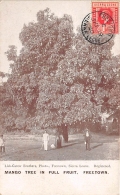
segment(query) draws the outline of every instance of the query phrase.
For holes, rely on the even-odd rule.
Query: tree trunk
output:
[[[68,142],[68,126],[62,125],[62,134],[65,142]]]
[[[59,135],[62,135],[64,139],[64,142],[68,142],[68,126],[65,126],[63,123],[60,127],[59,125],[58,128]]]

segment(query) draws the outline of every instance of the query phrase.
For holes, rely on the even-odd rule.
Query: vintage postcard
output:
[[[78,1],[19,1],[1,1],[0,4],[0,195],[72,195],[120,195],[119,178],[119,154],[120,142],[119,138],[120,128],[120,2],[116,0],[110,1],[90,0]]]

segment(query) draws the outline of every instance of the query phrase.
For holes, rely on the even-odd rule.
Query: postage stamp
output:
[[[96,20],[96,21],[100,27],[100,23],[102,26],[102,32],[104,33],[108,33],[109,30],[108,29],[113,22],[114,20],[115,29],[114,34],[118,34],[119,32],[119,2],[92,2],[92,13],[94,13],[92,17],[93,17],[93,20],[97,19]]]
[[[81,25],[81,29],[82,33],[86,40],[93,44],[101,45],[107,42],[112,38],[114,34],[118,34],[119,32],[119,2],[103,2],[95,1],[97,2],[92,2],[92,12],[87,15],[83,20]]]

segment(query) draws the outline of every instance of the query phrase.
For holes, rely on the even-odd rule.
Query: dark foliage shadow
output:
[[[60,148],[68,147],[76,144],[80,144],[77,142],[73,142],[75,143],[66,144],[68,145],[64,145]]]
[[[74,140],[69,140],[68,143],[74,143],[79,142],[79,139],[72,139]],[[67,143],[66,142],[66,144],[67,144]]]
[[[103,145],[103,143],[96,145],[90,148],[93,149]]]

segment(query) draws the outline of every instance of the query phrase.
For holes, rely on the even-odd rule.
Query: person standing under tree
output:
[[[85,138],[86,150],[90,150],[90,141],[92,136],[91,135],[90,131],[87,129],[85,131],[85,135],[84,136]]]
[[[49,135],[46,130],[45,133],[43,135],[43,140],[44,150],[47,151],[48,149],[49,136]]]
[[[3,135],[0,135],[0,153],[3,152],[4,154],[5,150],[5,145],[3,137]]]
[[[58,133],[57,132],[56,139],[56,145],[55,143],[56,147],[57,148],[61,148],[62,146],[62,138],[60,134]]]

